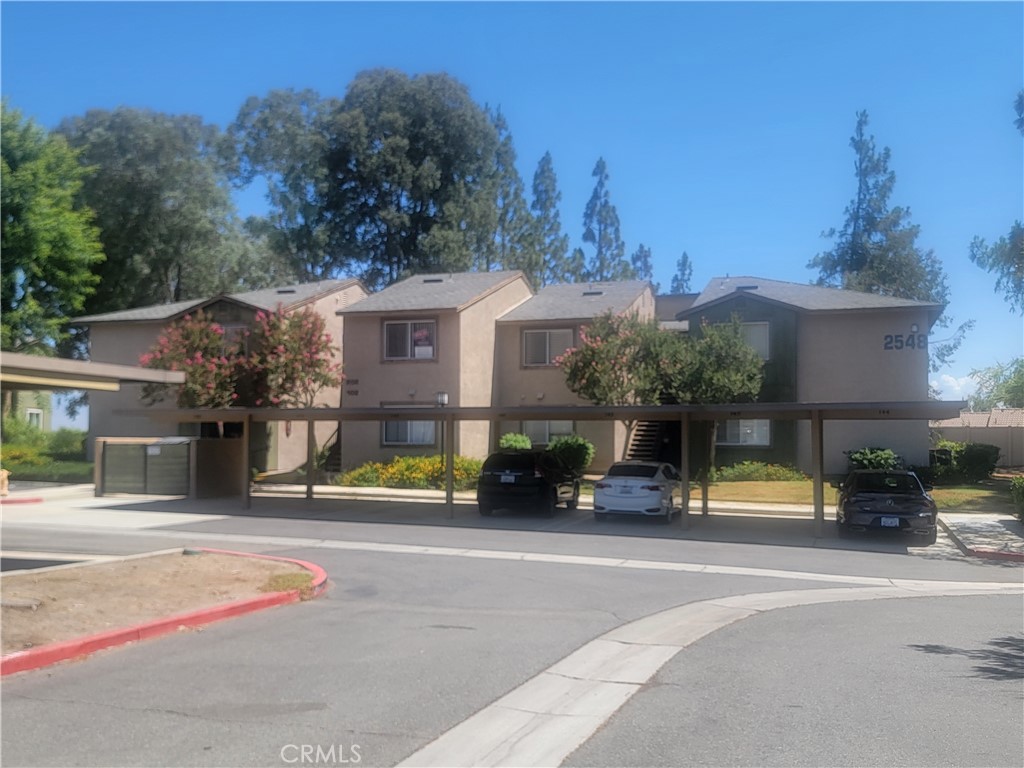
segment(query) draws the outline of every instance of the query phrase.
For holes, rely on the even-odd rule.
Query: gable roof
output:
[[[184,301],[80,317],[72,320],[72,324],[88,324],[110,322],[145,322],[166,321],[208,306],[219,301],[229,301],[260,310],[272,311],[280,304],[287,310],[291,310],[336,291],[362,284],[356,279],[351,278],[340,280],[329,280],[229,294],[220,294],[209,298]]]
[[[590,319],[609,311],[619,313],[628,310],[649,286],[648,281],[622,281],[547,285],[527,301],[497,319],[501,323],[547,320],[573,320]]]
[[[792,307],[799,310],[810,312],[884,310],[918,308],[929,310],[930,323],[942,313],[943,305],[934,303],[900,298],[857,291],[771,280],[759,277],[739,276],[713,278],[690,307],[676,315],[678,319],[691,315],[703,308],[735,298],[740,293],[763,300]]]
[[[411,311],[462,310],[494,291],[517,280],[526,280],[521,271],[471,272],[415,275],[392,285],[347,308],[338,310],[337,314],[406,312]]]

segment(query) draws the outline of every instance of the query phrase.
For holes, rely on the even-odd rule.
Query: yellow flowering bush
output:
[[[442,489],[446,486],[443,459],[439,454],[432,456],[397,456],[390,463],[370,462],[342,474],[335,482],[342,486],[399,488],[408,489]],[[473,490],[476,486],[481,467],[479,460],[455,455],[453,471],[455,490]]]

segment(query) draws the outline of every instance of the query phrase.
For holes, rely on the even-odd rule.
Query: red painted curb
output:
[[[2,497],[0,500],[0,507],[4,504],[40,503],[41,503],[45,500],[41,497]]]
[[[0,676],[37,669],[70,659],[86,656],[103,649],[160,636],[185,628],[197,627],[275,606],[297,602],[301,599],[298,589],[271,593],[155,620],[131,627],[127,627],[17,652],[0,658]],[[313,563],[282,557],[204,548],[199,551],[250,557],[295,563],[313,572],[312,597],[320,596],[326,589],[327,575],[323,568]]]
[[[1018,552],[1013,552],[1001,550],[979,549],[968,549],[969,555],[987,559],[1016,561],[1019,562],[1024,562],[1024,553]]]

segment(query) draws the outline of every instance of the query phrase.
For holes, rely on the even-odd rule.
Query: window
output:
[[[386,360],[430,360],[436,358],[436,323],[432,319],[422,321],[393,321],[384,323],[385,351],[384,356]]]
[[[523,336],[524,366],[549,366],[554,365],[554,359],[571,347],[573,343],[573,329],[567,329],[551,330],[524,331]]]
[[[383,444],[388,445],[433,445],[435,441],[435,421],[388,421],[383,423]]]
[[[770,420],[764,419],[739,419],[719,422],[717,436],[717,444],[722,445],[755,446],[770,446]]]
[[[221,348],[222,353],[226,353],[237,345],[237,349],[240,354],[247,355],[249,351],[248,344],[249,330],[248,326],[242,323],[226,323],[221,325],[224,331],[223,340]]]
[[[42,429],[42,422],[43,410],[36,408],[28,408],[25,413],[27,422],[30,426],[38,429]]]
[[[758,353],[762,360],[770,360],[770,347],[769,326],[769,322],[751,322],[741,324],[741,333],[744,341]]]
[[[522,433],[528,436],[534,445],[547,445],[557,437],[574,435],[574,421],[522,421]]]

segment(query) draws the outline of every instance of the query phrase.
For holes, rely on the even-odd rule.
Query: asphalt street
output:
[[[971,560],[939,549],[933,557],[881,552],[495,529],[286,519],[265,515],[179,520],[174,525],[141,528],[4,522],[4,549],[112,554],[201,545],[279,554],[314,561],[328,569],[333,586],[325,597],[98,654],[85,660],[3,679],[3,765],[220,766],[323,764],[397,765],[600,637],[679,606],[762,593],[886,589],[892,581],[1020,584],[1021,567]],[[1021,649],[1024,608],[1018,593],[1005,596],[924,597],[780,608],[750,615],[664,654],[666,659],[567,759],[571,765],[1021,765]]]

